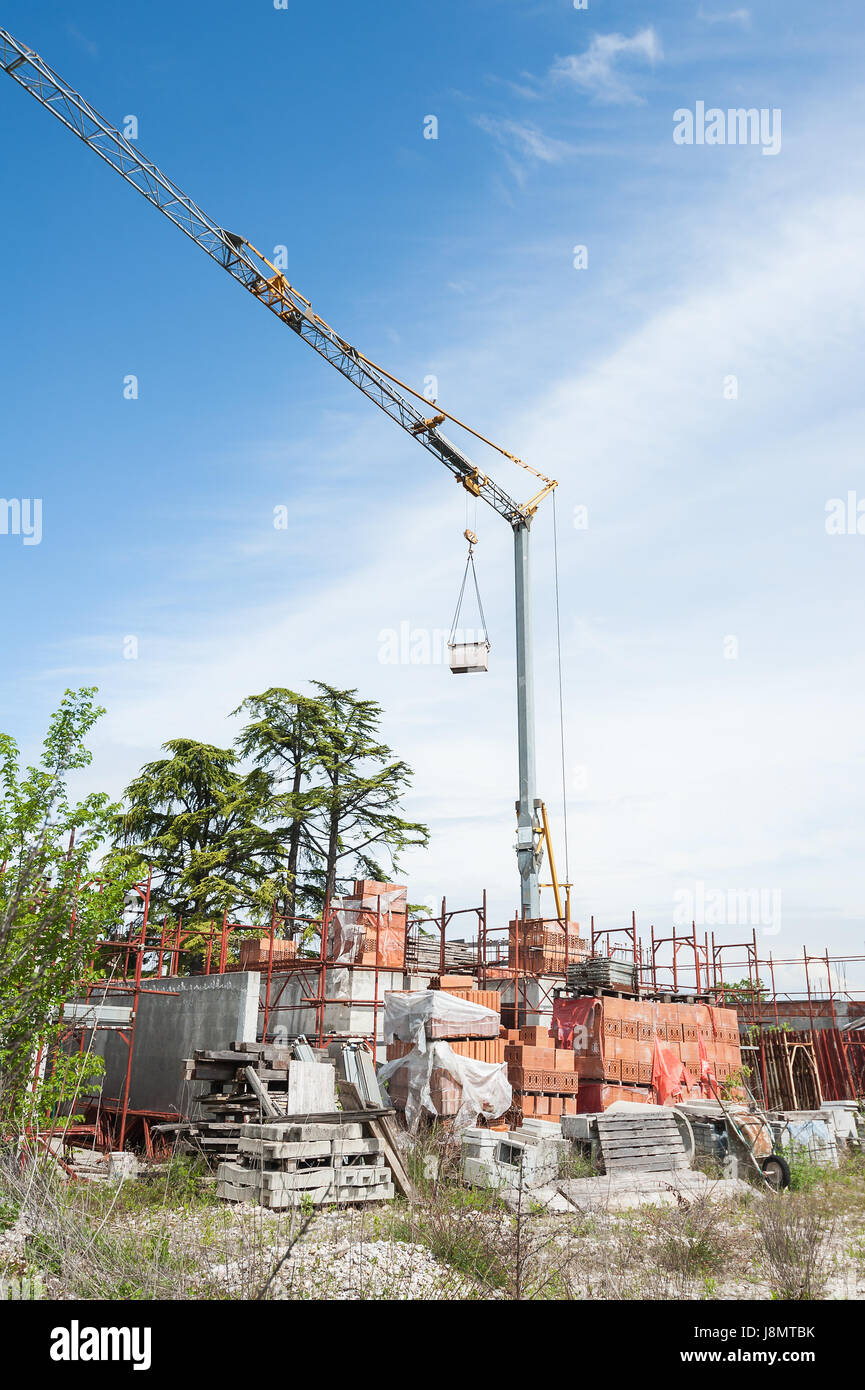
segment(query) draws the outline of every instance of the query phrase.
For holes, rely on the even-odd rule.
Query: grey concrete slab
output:
[[[259,972],[233,972],[223,975],[172,977],[142,982],[136,1019],[129,1101],[131,1108],[188,1114],[195,1118],[201,1113],[195,1098],[207,1090],[207,1083],[185,1082],[183,1062],[198,1049],[218,1050],[230,1048],[236,1041],[256,1042],[260,979]],[[124,1091],[129,1050],[121,1034],[98,1028],[91,1036],[93,1051],[104,1057],[106,1068],[102,1089],[105,1100],[119,1103]],[[131,997],[111,995],[114,1004],[132,1003]]]

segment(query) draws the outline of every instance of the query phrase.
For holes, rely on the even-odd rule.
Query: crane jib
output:
[[[211,219],[128,140],[43,61],[41,57],[0,28],[0,66],[151,203],[307,343],[451,471],[459,483],[490,506],[516,528],[527,525],[541,497],[556,484],[549,483],[530,504],[520,505],[481,471],[427,419],[412,399],[322,321],[296,291],[263,274],[243,237],[225,230]]]

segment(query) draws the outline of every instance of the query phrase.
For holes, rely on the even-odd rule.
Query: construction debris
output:
[[[186,1066],[187,1080],[207,1083],[209,1089],[198,1097],[197,1105],[204,1113],[204,1118],[159,1127],[164,1131],[175,1133],[182,1149],[237,1157],[243,1123],[263,1118],[336,1112],[335,1075],[333,1062],[324,1054],[324,1060],[297,1060],[295,1047],[280,1048],[270,1044],[240,1042],[225,1050],[197,1050]]]
[[[461,1135],[461,1170],[464,1180],[473,1185],[500,1188],[512,1188],[521,1184],[533,1187],[558,1179],[562,1159],[569,1146],[558,1125],[544,1124],[533,1131],[529,1128],[503,1132],[482,1128],[466,1129]],[[550,1131],[545,1136],[540,1130]]]

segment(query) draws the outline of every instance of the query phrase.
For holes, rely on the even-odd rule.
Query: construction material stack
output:
[[[263,936],[243,939],[240,944],[238,969],[243,970],[267,970],[272,961],[273,968],[277,969],[297,960],[297,943],[293,940]]]
[[[550,1028],[528,1026],[518,1029],[508,1030],[505,1051],[509,1080],[512,1086],[514,1107],[523,1118],[531,1117],[558,1120],[565,1114],[578,1114],[579,1076],[573,1047],[562,1047],[557,1044],[556,1034]]]
[[[617,1099],[660,1104],[676,1095],[683,1100],[734,1080],[741,1066],[736,1011],[698,1003],[642,999],[635,997],[604,995],[556,999],[553,1011],[553,1033],[557,1047],[572,1049],[580,1082],[578,1114],[604,1110]]]
[[[225,1050],[198,1050],[186,1063],[186,1081],[200,1083],[199,1094],[186,1100],[186,1110],[193,1118],[158,1128],[175,1134],[180,1149],[229,1158],[238,1156],[244,1125],[274,1111],[295,1115],[335,1111],[335,1070],[326,1053],[317,1053],[305,1043],[281,1047],[267,1043],[239,1041]]]
[[[572,962],[579,962],[585,959],[588,951],[588,943],[579,936],[579,923],[543,919],[528,919],[510,921],[508,939],[508,966],[523,973],[536,975],[564,974]]]
[[[224,1199],[276,1209],[311,1204],[319,1205],[389,1200],[395,1195],[390,1170],[384,1158],[384,1141],[369,1134],[361,1118],[346,1123],[337,1112],[332,1119],[318,1118],[314,1123],[282,1118],[242,1125],[238,1162],[222,1162],[217,1173],[217,1194]]]
[[[502,1037],[499,992],[478,990],[472,977],[442,977],[438,982],[446,987],[424,991],[388,992],[385,996],[386,1063],[380,1075],[386,1082],[391,1103],[405,1114],[410,1127],[422,1109],[440,1118],[455,1118],[473,1110],[491,1119],[504,1114],[511,1104],[511,1091],[505,1076],[505,1041]]]
[[[407,891],[404,885],[367,880],[355,880],[353,896],[333,899],[328,920],[328,960],[337,964],[355,964],[402,971],[405,960],[407,916]]]

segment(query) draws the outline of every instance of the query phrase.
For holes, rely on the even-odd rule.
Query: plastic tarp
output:
[[[572,999],[562,998],[554,1000],[553,1013],[553,1027],[556,1033],[558,1047],[572,1049],[580,1055],[588,1053],[593,1039],[599,1044],[598,1050],[602,1051],[602,1030],[600,1026],[602,1002],[595,998],[587,996]]]
[[[428,1042],[420,1038],[423,1044],[404,1057],[385,1063],[378,1071],[378,1081],[384,1085],[399,1072],[401,1084],[406,1088],[405,1118],[408,1129],[414,1131],[423,1110],[434,1116],[439,1114],[433,1099],[431,1084],[434,1072],[444,1072],[462,1091],[454,1120],[455,1128],[475,1126],[480,1115],[493,1119],[500,1117],[511,1107],[513,1090],[507,1079],[507,1068],[505,1063],[487,1063],[457,1055],[445,1041]]]
[[[459,1037],[474,1034],[487,1037],[499,1037],[501,1021],[498,1013],[476,1003],[442,991],[427,990],[401,993],[387,991],[384,995],[384,1014],[383,1025],[385,1044],[397,1040],[414,1043],[417,1050],[422,1053],[426,1050],[427,1040],[435,1035]]]
[[[404,954],[406,921],[405,912],[406,889],[398,885],[389,888],[378,884],[382,891],[373,896],[334,899],[329,919],[328,959],[335,964],[347,964],[356,961],[364,954],[365,942],[378,943],[379,966],[401,968]]]
[[[661,1046],[656,1036],[653,1045],[652,1085],[656,1092],[659,1105],[674,1104],[683,1100],[691,1090],[694,1084],[690,1074],[678,1055],[670,1049]]]
[[[835,1138],[834,1126],[825,1120],[813,1118],[795,1120],[787,1118],[779,1137],[780,1147],[793,1153],[806,1153],[812,1162],[826,1166],[837,1166],[838,1159]]]

